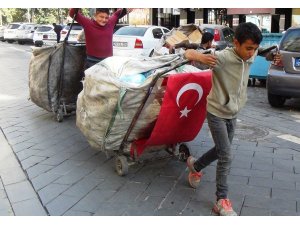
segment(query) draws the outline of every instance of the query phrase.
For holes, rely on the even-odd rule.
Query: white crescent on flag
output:
[[[179,102],[180,98],[183,94],[184,93],[189,90],[193,90],[197,91],[198,95],[198,99],[194,106],[200,101],[203,95],[203,90],[201,86],[199,84],[195,83],[189,83],[185,85],[178,91],[176,98],[176,102],[178,106],[179,107],[180,107]],[[184,110],[180,111],[181,113],[181,114],[180,118],[184,116],[187,117],[187,114],[192,110],[187,109],[187,107],[185,107]]]

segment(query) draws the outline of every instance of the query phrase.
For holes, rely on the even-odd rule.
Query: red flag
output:
[[[138,155],[140,155],[146,146],[163,145],[167,144],[168,145],[184,142],[191,141],[197,136],[202,126],[206,116],[206,98],[211,88],[211,80],[212,72],[209,70],[195,73],[186,73],[170,75],[167,78],[167,87],[159,115],[154,128],[149,139],[136,141],[135,144],[138,150]]]

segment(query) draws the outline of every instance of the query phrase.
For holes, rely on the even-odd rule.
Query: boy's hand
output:
[[[209,54],[203,54],[195,50],[189,49],[184,53],[184,54],[187,59],[192,61],[192,60],[200,62],[207,65],[211,67],[214,67],[216,65],[217,61],[217,57],[213,55]]]
[[[276,66],[277,65],[281,62],[281,54],[278,52],[277,52],[273,54],[273,62]]]

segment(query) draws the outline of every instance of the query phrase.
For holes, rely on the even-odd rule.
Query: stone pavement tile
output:
[[[67,216],[91,216],[94,214],[92,213],[82,211],[68,210],[67,212],[62,215]]]
[[[283,172],[274,172],[273,175],[273,179],[276,180],[286,181],[293,182],[300,182],[300,174],[296,174]]]
[[[16,216],[45,216],[47,215],[45,211],[45,210],[40,202],[37,198],[34,198],[12,204],[14,211]]]
[[[117,191],[119,190],[126,185],[127,181],[128,182],[126,178],[117,176],[116,178],[110,178],[104,179],[104,181],[98,185],[96,189],[102,190],[106,190]]]
[[[246,196],[244,204],[244,206],[251,207],[266,209],[273,211],[279,212],[281,211],[284,215],[284,213],[288,214],[288,212],[296,212],[296,202],[294,199],[293,201],[289,200],[280,200],[280,202],[279,203],[278,199],[274,199],[259,197],[250,196]]]
[[[288,190],[284,189],[272,188],[272,198],[276,199],[291,200],[300,200],[300,194],[298,190]]]
[[[294,166],[297,165],[297,162],[293,160],[274,159],[273,158],[274,171],[279,172],[287,172],[294,173]]]
[[[231,168],[230,170],[230,174],[233,175],[243,176],[248,177],[254,177],[271,178],[272,176],[272,171],[268,171],[256,170],[251,169],[235,168]]]
[[[227,179],[228,184],[247,184],[249,179],[248,177],[242,176],[233,175],[229,175],[228,174]]]
[[[56,154],[50,157],[42,162],[41,163],[41,164],[53,166],[56,166],[60,164],[65,161],[71,157],[72,157],[73,154],[72,153],[62,152],[57,154]]]
[[[28,181],[23,181],[21,182],[8,185],[5,186],[6,192],[9,199],[11,203],[14,203],[26,200],[31,199],[36,197],[36,194],[32,187]]]
[[[240,216],[270,216],[271,214],[270,210],[266,209],[259,208],[255,207],[251,207],[246,206],[242,207],[242,208]]]
[[[262,147],[256,146],[258,147],[253,148],[254,151],[258,153],[274,153],[274,148],[272,147]]]
[[[28,141],[30,142],[34,140],[33,137],[29,136],[19,136],[14,138],[8,139],[8,140],[11,145],[14,145],[22,143],[27,143]]]
[[[85,148],[87,149],[84,149],[71,157],[70,160],[86,161],[91,158],[98,153],[94,150],[90,148]]]
[[[80,161],[71,160],[67,159],[67,160],[63,162],[59,165],[50,170],[49,172],[56,174],[65,175],[74,169],[75,169],[80,165],[83,163]]]
[[[203,175],[201,179],[203,180],[201,181],[210,182],[215,182],[216,178],[216,167],[210,165],[203,169]],[[189,173],[185,174],[186,181],[188,181],[188,174]]]
[[[28,148],[30,149],[25,149],[16,153],[17,157],[18,157],[19,161],[22,161],[32,156],[40,156],[38,155],[42,152],[39,150],[35,150],[37,149]]]
[[[109,201],[110,198],[115,194],[116,194],[116,191],[110,190],[93,190],[89,193],[76,204],[71,210],[78,211],[82,211],[87,212],[94,213],[104,204]]]
[[[32,179],[31,181],[33,185],[35,190],[38,191],[49,184],[58,179],[62,175],[52,173],[50,172],[45,172],[47,173],[43,173]]]
[[[114,202],[104,202],[96,212],[95,212],[94,216],[119,216],[123,215],[123,214],[130,205],[128,203]]]
[[[182,172],[186,167],[186,163],[180,162],[182,161],[177,161],[171,158],[170,158],[167,163],[164,167],[160,168],[160,174],[166,176],[168,176],[179,177]]]
[[[154,197],[150,196],[142,201],[138,201],[130,205],[122,214],[122,216],[153,216],[154,214],[155,209],[156,209],[162,200],[162,197]]]
[[[234,150],[233,149],[232,154],[234,157],[237,156],[242,156],[247,157],[251,158],[250,157],[252,158],[254,155],[254,151],[249,151],[251,150],[247,151],[238,151]]]
[[[193,200],[189,201],[185,208],[179,213],[179,215],[184,216],[207,216],[212,214],[213,203],[214,202],[205,200],[201,201],[200,201]]]
[[[37,144],[34,142],[23,142],[15,145],[13,145],[13,148],[14,152],[18,152],[31,147]]]
[[[171,191],[176,181],[175,181],[173,177],[156,177],[147,187],[144,193],[142,194],[145,196],[165,196],[167,195],[169,191]]]
[[[45,157],[35,156],[31,156],[21,161],[22,166],[24,170],[26,170],[31,167],[38,164],[48,158]]]
[[[294,149],[290,148],[276,148],[275,150],[274,148],[274,153],[277,154],[288,154],[296,156],[300,156],[300,152],[298,149],[298,151]]]
[[[0,172],[1,174],[4,170],[6,173],[6,171],[20,167],[20,166],[17,160],[16,159],[15,155],[11,154],[7,154],[5,155],[1,155],[0,162]]]
[[[14,214],[13,210],[8,199],[9,198],[0,198],[0,216],[13,216]]]
[[[0,199],[7,198],[6,194],[4,189],[0,189]]]
[[[46,207],[48,211],[51,216],[58,216],[62,215],[68,211],[71,208],[80,200],[78,197],[74,196],[71,196],[61,195],[59,196],[48,204],[47,203]]]
[[[266,140],[264,141],[258,141],[257,144],[258,147],[264,147],[277,148],[281,146],[277,143],[271,142],[270,142]]]
[[[289,154],[277,154],[265,152],[255,152],[254,157],[263,158],[263,157],[270,158],[286,159],[290,159],[291,160],[293,159],[293,155]]]
[[[38,165],[35,165],[27,169],[26,171],[29,178],[32,179],[46,172],[47,172],[55,166],[53,166],[40,164],[36,164]]]
[[[62,193],[67,189],[71,186],[70,185],[54,184],[53,183],[48,185],[39,191],[38,190],[38,194],[43,204],[44,205],[48,204],[50,201],[54,199]]]
[[[139,198],[145,191],[147,187],[147,184],[141,183],[131,182],[127,182],[121,189],[117,191],[117,193],[109,200],[112,202],[126,202],[129,204],[133,202]]]
[[[83,178],[88,174],[92,172],[92,169],[83,168],[82,166],[77,166],[69,172],[61,177],[62,178],[57,179],[54,183],[61,184],[69,184],[71,185],[77,182]]]
[[[72,196],[76,196],[78,199],[79,200],[89,193],[91,191],[97,187],[103,180],[101,179],[95,179],[87,177],[84,178],[72,186],[63,193],[65,195]]]
[[[274,180],[271,178],[262,178],[250,177],[249,180],[249,185],[254,186],[267,187],[274,188],[287,189],[291,190],[295,190],[296,186],[295,182],[286,181]]]
[[[2,181],[4,185],[7,185],[22,182],[27,180],[27,178],[24,173],[22,169],[19,167],[15,167],[17,168],[9,169],[7,170],[2,172],[1,175]]]
[[[300,165],[298,166],[294,166],[294,169],[296,174],[300,174]]]
[[[293,166],[291,165],[279,163],[274,164],[272,163],[252,162],[251,170],[252,169],[256,170],[269,171],[280,171],[293,172],[294,170]]]
[[[267,187],[262,187],[247,185],[241,185],[229,184],[229,193],[231,196],[238,195],[247,196],[245,195],[252,196],[259,196],[267,198],[270,198],[271,194],[271,188]]]
[[[249,158],[245,160],[243,159],[242,161],[241,157],[238,161],[237,158],[234,158],[231,164],[231,168],[239,168],[250,169],[251,167],[251,161],[249,159],[251,158],[249,157],[250,158],[246,157]]]

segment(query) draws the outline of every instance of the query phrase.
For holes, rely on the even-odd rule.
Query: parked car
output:
[[[50,43],[56,43],[56,34],[52,25],[39,25],[35,31],[34,30],[33,39],[34,44],[36,47],[40,47],[44,44],[47,44],[47,40]]]
[[[227,47],[233,47],[233,44],[234,32],[231,28],[224,25],[210,24],[203,24],[198,27],[200,28],[202,32],[209,32],[214,35],[214,40],[213,44],[215,45],[217,50],[221,50],[226,48]]]
[[[122,27],[115,32],[113,36],[113,54],[119,56],[134,56],[132,57],[141,56],[153,56],[155,46],[159,43],[161,38],[164,33],[168,33],[170,30],[164,27],[158,26],[138,25],[140,26],[126,26]]]
[[[4,41],[7,41],[8,43],[12,43],[17,40],[17,30],[21,25],[21,23],[10,23],[6,29],[4,31]]]
[[[17,39],[16,39],[19,44],[25,44],[26,42],[33,43],[33,36],[34,32],[38,25],[29,23],[23,23],[17,30]]]
[[[290,28],[284,33],[279,45],[279,49],[281,56],[281,61],[278,65],[271,64],[268,72],[267,83],[267,88],[268,98],[269,104],[273,107],[282,107],[287,99],[293,97],[300,98],[300,26]]]
[[[7,28],[4,26],[0,26],[0,39],[3,43],[4,41],[4,30]]]
[[[79,24],[78,23],[74,23],[71,30],[68,40],[69,43],[78,43],[78,35],[83,31],[83,27]],[[64,41],[68,32],[70,29],[71,23],[67,24],[62,30],[61,33],[61,37],[60,41]]]

